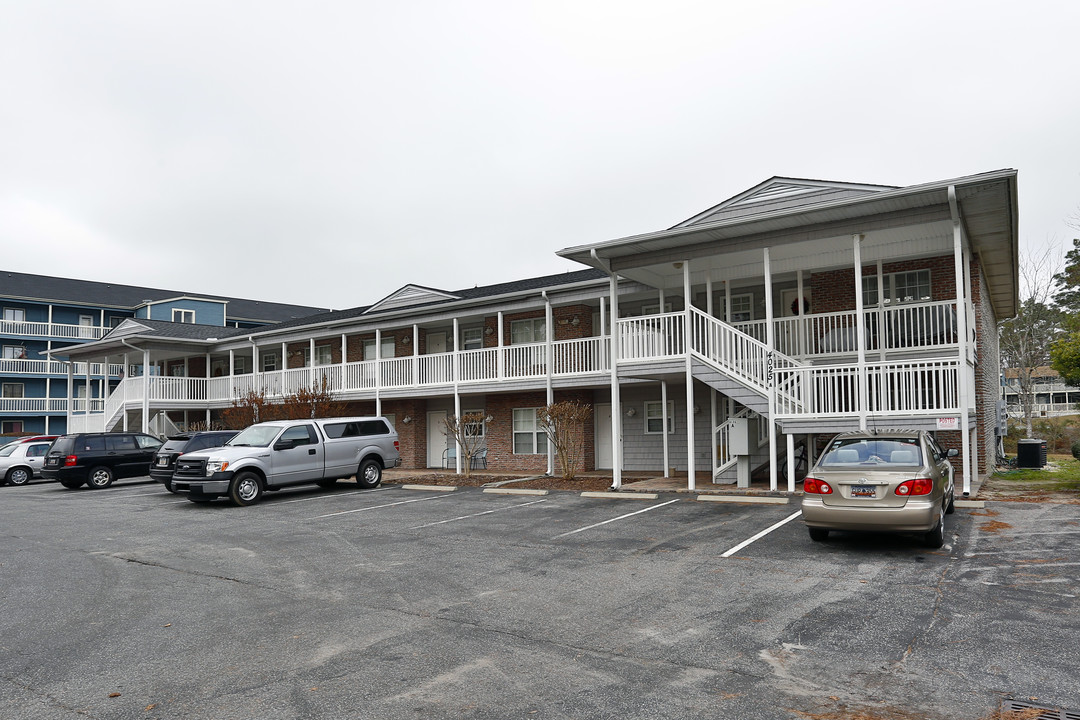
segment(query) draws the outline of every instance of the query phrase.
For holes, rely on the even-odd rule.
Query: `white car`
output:
[[[41,477],[41,470],[45,456],[51,444],[51,440],[43,442],[14,442],[0,448],[0,484],[25,485],[34,477]]]

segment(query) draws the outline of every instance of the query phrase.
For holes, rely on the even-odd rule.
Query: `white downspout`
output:
[[[663,478],[670,478],[669,440],[668,435],[668,415],[667,404],[668,400],[667,391],[667,380],[661,380],[662,427],[662,448]],[[649,420],[645,418],[646,424]]]
[[[459,431],[462,426],[462,416],[461,399],[459,389],[459,350],[458,346],[459,330],[458,318],[454,317],[452,327],[452,372],[454,396],[454,415]],[[455,433],[455,474],[461,474],[463,470],[462,446],[459,441],[457,433]]]
[[[684,327],[683,339],[684,345],[683,349],[685,360],[687,446],[688,460],[688,491],[696,490],[695,424],[693,412],[694,402],[694,394],[691,351],[692,343],[691,335],[693,326],[692,319],[690,260],[683,260],[683,281],[684,303],[683,323]],[[667,437],[667,428],[666,423],[663,429],[665,440]]]
[[[956,304],[958,351],[958,384],[960,412],[960,431],[964,464],[963,493],[966,498],[970,494],[972,479],[977,472],[977,459],[972,457],[971,434],[969,430],[968,365],[967,300],[965,296],[964,267],[961,219],[956,196],[955,187],[950,185],[948,189],[948,197],[953,229],[953,246],[955,282],[957,295]]]
[[[601,266],[609,276],[609,285],[611,318],[610,351],[610,385],[612,413],[611,417],[612,453],[612,490],[620,490],[622,482],[622,416],[618,375],[619,340],[618,281],[617,275],[601,263],[594,247],[590,252],[596,266]]]

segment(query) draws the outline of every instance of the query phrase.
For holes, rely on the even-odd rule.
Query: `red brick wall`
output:
[[[812,299],[812,313],[824,313],[854,310],[856,301],[855,296],[855,278],[854,267],[811,273],[810,284]],[[883,274],[888,275],[894,273],[928,269],[931,271],[931,293],[933,301],[956,299],[954,264],[952,255],[938,257],[883,263]],[[862,272],[863,277],[876,277],[877,271],[876,265],[864,265]]]

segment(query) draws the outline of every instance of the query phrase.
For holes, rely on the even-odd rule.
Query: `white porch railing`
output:
[[[58,413],[67,411],[68,402],[66,398],[4,398],[0,399],[0,413]],[[72,409],[76,412],[85,412],[86,400],[81,398],[72,400]],[[90,400],[91,412],[101,412],[104,407],[104,401],[95,398]]]
[[[7,373],[23,375],[67,375],[68,369],[68,363],[56,361],[16,358],[2,358],[0,362],[0,373]],[[89,368],[90,376],[102,376],[106,365],[100,363],[90,363]],[[121,375],[123,368],[123,364],[108,364],[109,376],[116,377]],[[87,372],[87,363],[75,363],[74,373],[76,377],[85,376]]]
[[[680,357],[686,352],[684,313],[676,312],[623,319],[618,321],[619,331],[619,361],[636,361]]]
[[[0,333],[7,335],[15,335],[31,337],[94,340],[101,339],[111,328],[99,326],[91,326],[51,323],[45,322],[30,322],[2,320],[0,324]]]

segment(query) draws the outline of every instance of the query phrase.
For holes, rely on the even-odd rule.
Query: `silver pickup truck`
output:
[[[373,488],[380,484],[383,468],[400,466],[398,435],[390,423],[382,416],[321,419],[265,422],[250,426],[238,434],[223,447],[182,455],[177,460],[171,484],[176,493],[185,493],[191,502],[202,503],[226,495],[237,505],[246,506],[257,502],[265,491],[303,484],[315,484],[330,488],[339,479],[354,477],[361,488]]]

